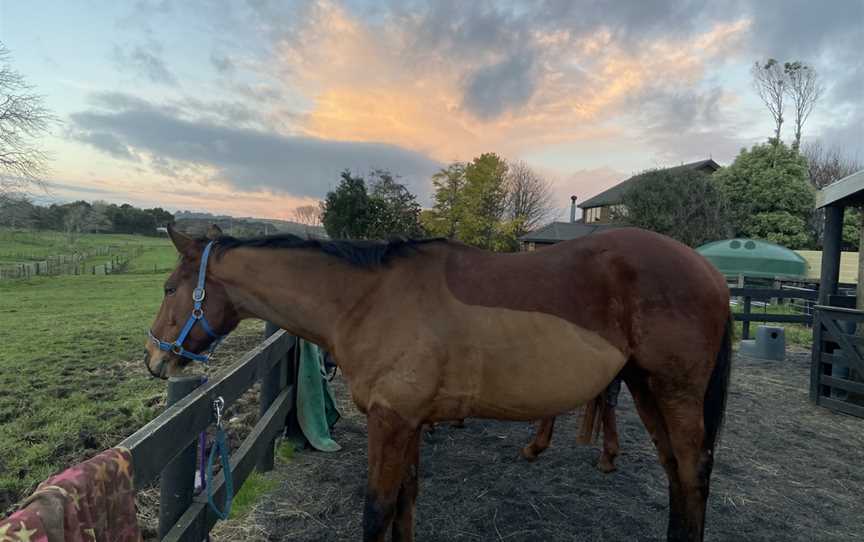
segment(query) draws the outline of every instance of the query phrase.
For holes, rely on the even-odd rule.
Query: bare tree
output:
[[[551,183],[537,174],[523,161],[510,162],[507,175],[508,205],[508,214],[510,219],[519,221],[517,236],[521,235],[535,228],[550,217],[553,211]]]
[[[824,87],[819,80],[815,69],[799,61],[784,63],[784,70],[787,81],[786,85],[794,114],[795,130],[794,149],[799,149],[801,140],[803,126],[824,91]]]
[[[864,163],[860,160],[844,155],[838,147],[827,148],[819,141],[814,141],[803,146],[801,153],[808,161],[809,179],[814,188],[820,189],[832,183],[864,168]]]
[[[105,227],[110,224],[108,217],[104,214],[104,210],[93,206],[83,201],[79,201],[74,203],[66,205],[63,220],[64,234],[65,232],[68,244],[75,244],[79,236],[84,233],[93,232]]]
[[[10,66],[10,52],[0,42],[0,199],[16,195],[26,194],[32,186],[43,186],[41,179],[47,169],[48,156],[36,146],[33,140],[47,133],[49,129],[56,119],[43,104],[43,97],[33,93],[33,87],[28,84],[22,75]]]
[[[784,100],[787,90],[788,78],[783,66],[774,58],[768,60],[763,64],[756,62],[751,69],[751,73],[755,90],[773,117],[775,125],[774,140],[779,143],[782,124],[783,124]]]
[[[818,190],[832,183],[864,168],[864,163],[860,160],[843,154],[838,147],[827,148],[818,140],[804,145],[801,150],[801,154],[807,159],[809,179],[812,186]],[[824,232],[824,208],[814,209],[810,222],[810,228],[815,246],[821,246]],[[844,226],[844,242],[849,241],[848,237],[855,234],[846,235],[845,229],[852,224],[848,223]],[[847,218],[849,212],[860,212],[849,208],[847,212]]]
[[[30,200],[25,197],[8,195],[10,196],[0,199],[0,226],[7,226],[13,228],[28,228],[32,226],[33,222],[34,206]]]
[[[319,205],[306,205],[295,208],[292,214],[294,221],[309,226],[317,226],[321,225],[321,210]]]

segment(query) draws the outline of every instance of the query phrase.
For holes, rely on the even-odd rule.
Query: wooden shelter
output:
[[[844,209],[849,206],[864,206],[864,169],[824,187],[817,194],[815,207],[825,209],[825,221],[821,275],[818,302],[814,312],[810,396],[815,403],[835,411],[864,417],[864,309],[864,296],[862,292],[861,268],[859,263],[858,294],[856,298],[837,295],[840,263]]]

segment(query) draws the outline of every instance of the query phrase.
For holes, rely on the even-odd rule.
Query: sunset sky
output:
[[[552,180],[563,211],[572,193],[584,200],[637,171],[711,157],[727,166],[741,147],[765,140],[772,130],[771,119],[750,86],[749,67],[758,59],[802,60],[816,67],[826,86],[825,95],[805,128],[805,140],[820,139],[864,160],[864,1],[584,1],[315,1],[17,2],[0,0],[0,39],[11,52],[13,64],[44,97],[63,123],[42,143],[53,156],[50,200],[95,199],[244,216],[290,218],[293,207],[320,199],[337,184],[341,169],[364,173],[375,166],[393,170],[428,206],[432,174],[445,163],[491,151],[527,162]],[[792,125],[784,126],[784,138],[791,141]]]

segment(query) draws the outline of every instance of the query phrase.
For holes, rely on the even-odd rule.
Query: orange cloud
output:
[[[299,119],[302,132],[327,139],[386,142],[419,151],[442,161],[464,160],[490,149],[512,157],[547,144],[602,138],[625,137],[627,123],[615,123],[627,102],[654,84],[693,86],[704,77],[709,60],[726,52],[749,28],[748,20],[716,25],[688,40],[658,39],[634,51],[616,45],[609,31],[602,29],[588,36],[574,36],[568,31],[529,34],[529,49],[537,53],[532,93],[528,101],[489,120],[479,119],[462,105],[466,78],[475,70],[501,59],[503,53],[474,54],[471,58],[458,58],[432,50],[416,51],[410,27],[386,21],[368,24],[329,0],[316,2],[296,37],[279,45],[278,60],[286,75],[285,84],[296,88],[312,100],[312,107]]]

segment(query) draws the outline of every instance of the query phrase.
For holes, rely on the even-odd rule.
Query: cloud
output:
[[[298,90],[310,100],[306,112],[289,120],[305,134],[324,139],[386,142],[413,149],[442,161],[466,159],[491,149],[512,157],[551,144],[573,144],[599,137],[624,138],[632,131],[632,100],[647,97],[647,90],[702,89],[712,66],[738,47],[749,30],[748,21],[726,17],[703,23],[687,22],[682,28],[666,19],[612,3],[606,9],[573,11],[563,3],[539,2],[527,6],[485,2],[446,2],[392,7],[366,19],[343,4],[324,0],[304,4],[302,10],[293,14],[294,25],[272,25],[276,58],[270,73],[278,73],[284,87]],[[683,17],[693,11],[691,3],[667,2],[655,9]]]
[[[534,91],[535,85],[535,76],[532,72],[534,60],[532,56],[526,54],[508,59],[479,69],[469,75],[464,90],[463,105],[473,113],[482,119],[486,120],[498,117],[506,111],[516,110],[527,103]]]
[[[162,46],[157,42],[150,40],[146,46],[139,44],[131,48],[126,48],[115,45],[113,50],[112,57],[118,69],[132,73],[137,76],[146,79],[155,84],[171,86],[178,86],[178,79],[167,67],[162,57]]]
[[[229,56],[220,54],[213,50],[210,55],[210,61],[213,66],[219,73],[227,75],[232,73],[237,69],[233,61]]]
[[[321,140],[313,137],[288,136],[266,131],[219,124],[193,117],[176,106],[159,107],[134,97],[112,94],[93,99],[103,107],[73,114],[70,118],[77,139],[113,156],[127,159],[134,154],[146,160],[151,170],[164,175],[192,180],[205,184],[222,182],[242,191],[268,190],[280,193],[320,198],[338,182],[339,173],[346,168],[364,174],[374,167],[385,168],[402,175],[414,193],[423,199],[429,196],[428,180],[440,164],[419,153],[388,144]],[[119,148],[126,148],[129,154],[124,155]]]

